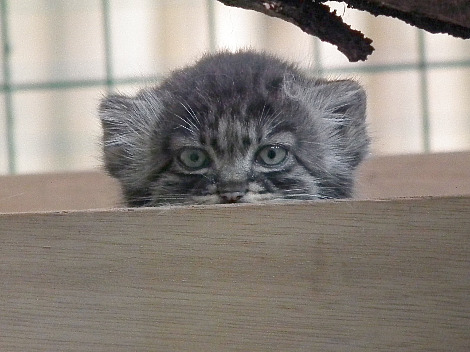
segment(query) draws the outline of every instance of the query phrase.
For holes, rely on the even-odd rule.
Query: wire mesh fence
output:
[[[361,81],[368,93],[368,118],[373,141],[372,153],[379,154],[470,150],[470,42],[443,35],[431,35],[394,19],[373,16],[337,5],[337,10],[345,20],[374,39],[375,52],[366,63],[350,63],[333,47],[307,35],[291,24],[250,11],[226,7],[214,0],[69,0],[0,0],[1,61],[0,84],[0,173],[25,173],[96,168],[100,166],[99,125],[95,110],[100,97],[108,90],[134,92],[141,86],[158,82],[159,78],[172,69],[191,63],[205,52],[226,48],[230,50],[247,47],[271,52],[298,63],[315,74],[330,77],[351,77]]]

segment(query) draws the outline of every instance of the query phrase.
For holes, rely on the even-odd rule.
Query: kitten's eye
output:
[[[276,145],[269,145],[261,148],[257,155],[257,161],[266,166],[276,166],[284,162],[286,158],[288,153],[286,149],[280,146]]]
[[[202,150],[197,148],[186,148],[181,151],[178,158],[181,163],[188,168],[194,170],[201,169],[208,166],[210,160],[206,153]]]

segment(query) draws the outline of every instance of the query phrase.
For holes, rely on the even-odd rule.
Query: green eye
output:
[[[271,145],[263,147],[259,150],[257,157],[257,161],[265,166],[276,166],[282,164],[285,160],[287,156],[288,152],[285,148],[277,145]]]
[[[186,148],[181,151],[179,155],[179,161],[186,167],[194,170],[201,169],[208,166],[209,162],[209,158],[206,153],[206,152],[200,149],[196,148]]]

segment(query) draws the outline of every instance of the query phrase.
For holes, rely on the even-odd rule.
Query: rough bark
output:
[[[341,17],[324,4],[324,0],[218,0],[226,5],[249,9],[264,13],[270,16],[280,18],[296,25],[304,31],[334,45],[351,61],[365,60],[373,51],[372,40],[366,37],[359,31],[353,29],[342,21]],[[410,24],[426,30],[432,33],[447,33],[460,38],[470,38],[470,0],[419,0],[415,1],[403,0],[343,0],[350,7],[367,11],[374,15],[384,15],[398,18]]]

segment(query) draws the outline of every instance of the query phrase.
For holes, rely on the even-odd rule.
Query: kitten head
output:
[[[351,196],[355,169],[365,156],[369,140],[366,133],[365,120],[366,97],[362,88],[354,81],[328,81],[309,78],[293,66],[268,55],[249,52],[221,53],[205,57],[193,66],[174,72],[158,86],[140,91],[135,97],[112,95],[102,100],[100,107],[100,116],[104,132],[103,140],[105,165],[109,173],[120,180],[128,206],[153,206],[163,204],[196,204],[298,199],[342,198]]]

